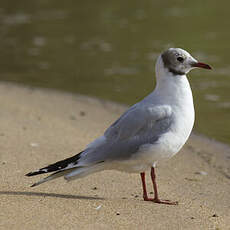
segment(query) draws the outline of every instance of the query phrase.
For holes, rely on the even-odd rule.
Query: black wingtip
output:
[[[31,176],[37,175],[42,173],[46,173],[45,172],[37,171],[33,171],[35,172],[30,172],[25,175],[26,176],[30,177]]]
[[[30,186],[31,187],[35,187],[36,185],[36,183],[35,183]]]
[[[74,156],[67,158],[63,160],[57,162],[53,164],[49,165],[46,167],[39,169],[39,170],[27,173],[25,176],[29,176],[28,177],[37,175],[47,173],[58,171],[65,169],[69,164],[75,164],[75,166],[80,158],[82,151]]]
[[[29,177],[30,175],[31,177],[32,172],[28,173],[24,175]]]

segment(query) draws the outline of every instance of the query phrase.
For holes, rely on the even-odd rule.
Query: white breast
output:
[[[192,92],[188,81],[186,75],[182,76],[175,76],[164,81],[165,79],[158,80],[158,84],[153,93],[148,96],[147,100],[151,101],[152,99],[156,100],[159,104],[164,105],[169,105],[172,109],[172,124],[169,131],[162,135],[156,143],[152,144],[147,144],[140,147],[137,162],[138,160],[138,168],[142,167],[143,169],[150,166],[156,162],[169,158],[173,156],[180,151],[180,150],[186,142],[190,135],[193,127],[195,118],[193,101]]]
[[[195,115],[194,111],[193,98],[191,88],[186,76],[174,76],[167,78],[167,82],[161,79],[153,93],[153,97],[157,99],[159,103],[171,106],[172,110],[172,125],[169,131],[163,135],[161,137],[158,141],[158,144],[150,146],[143,146],[143,150],[147,151],[147,149],[152,156],[150,161],[159,161],[159,160],[171,157],[180,151],[180,150],[186,142],[190,135],[194,124]]]

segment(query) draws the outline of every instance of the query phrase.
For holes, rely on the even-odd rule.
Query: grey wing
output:
[[[104,140],[99,145],[95,145],[95,148],[91,147],[88,151],[85,156],[85,162],[89,163],[96,162],[100,162],[110,160],[119,160],[130,158],[133,154],[137,152],[141,145],[146,144],[152,144],[158,140],[160,136],[169,130],[171,125],[172,117],[172,110],[170,106],[133,106],[125,113],[114,123],[105,131],[104,136],[99,138]]]
[[[159,129],[159,126],[155,127],[157,122],[168,118],[171,117],[172,111],[171,107],[167,105],[162,106],[146,105],[137,104],[132,107],[126,112],[114,123],[105,131],[104,136],[112,141],[124,140],[129,139],[135,136],[140,132],[143,134],[149,130],[149,127],[153,132],[155,128]]]

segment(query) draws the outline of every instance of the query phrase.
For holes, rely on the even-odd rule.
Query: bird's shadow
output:
[[[47,197],[52,197],[66,199],[77,199],[94,200],[104,200],[104,198],[99,197],[83,196],[67,194],[49,193],[38,192],[34,192],[16,191],[0,191],[0,195],[6,195],[23,196],[30,196]]]

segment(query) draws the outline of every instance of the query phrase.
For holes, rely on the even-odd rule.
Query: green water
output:
[[[0,80],[23,83],[28,85],[51,88],[95,96],[128,104],[133,104],[151,92],[154,86],[154,66],[157,55],[163,50],[169,47],[180,47],[189,51],[198,59],[211,65],[214,69],[213,71],[197,70],[192,71],[189,76],[194,93],[196,109],[196,124],[195,129],[200,132],[223,142],[230,143],[230,67],[229,63],[230,57],[229,47],[230,35],[230,20],[229,12],[230,2],[225,0],[221,1],[208,0],[204,1],[197,0],[189,1],[176,0],[172,1],[144,1],[134,0],[130,1],[112,0],[91,1],[87,0],[82,1],[26,0],[5,0],[0,2]]]

